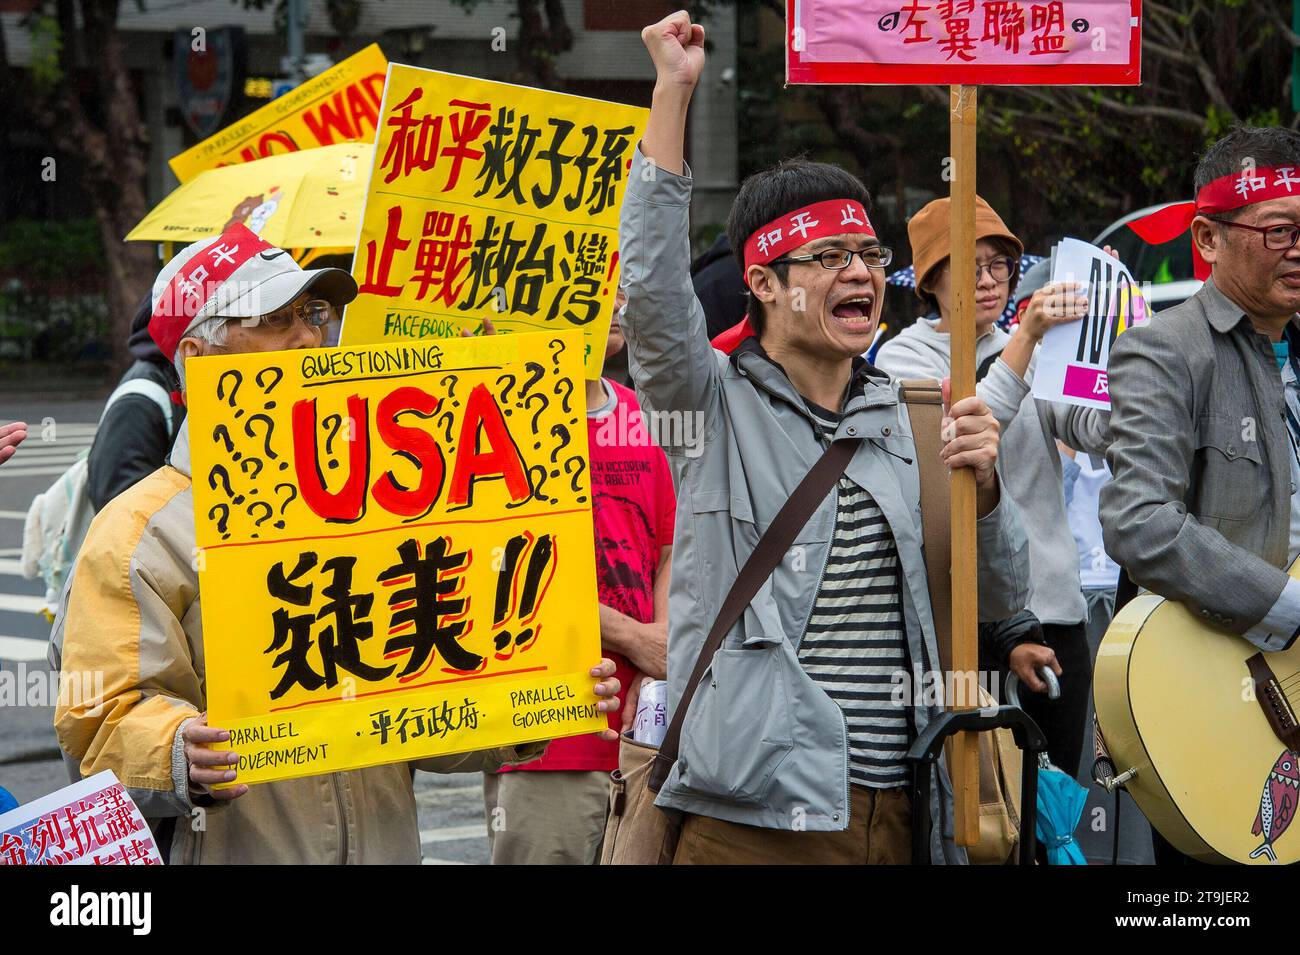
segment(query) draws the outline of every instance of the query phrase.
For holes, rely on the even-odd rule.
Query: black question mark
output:
[[[445,440],[450,445],[453,439],[451,432],[452,425],[454,421],[454,412],[448,411],[437,418],[438,423],[446,422],[445,429]]]
[[[537,422],[540,416],[548,406],[549,402],[546,396],[541,393],[537,393],[529,395],[525,402],[525,408],[531,408],[531,402],[536,399],[542,403],[537,411],[533,414],[531,425],[532,430],[535,434],[537,430]]]
[[[259,371],[255,377],[256,382],[258,386],[263,388],[263,392],[264,396],[268,397],[273,389],[279,384],[285,374],[281,368],[274,366],[270,366]],[[274,373],[275,377],[269,386],[263,384],[263,376],[268,373]],[[264,406],[267,409],[273,409],[277,404],[273,401],[267,401]]]
[[[260,413],[251,416],[245,424],[244,431],[251,438],[257,438],[256,430],[251,426],[257,421],[263,421],[266,425],[266,430],[263,438],[265,455],[272,460],[278,459],[278,455],[272,450],[270,442],[274,427],[274,423],[269,416]],[[280,470],[288,469],[288,462],[280,462]]]
[[[534,471],[538,471],[540,475],[534,487],[534,492],[533,496],[538,499],[544,499],[546,496],[544,486],[548,476],[546,469],[540,465],[534,465],[528,469],[528,478],[532,479]]]
[[[232,453],[232,460],[239,461],[241,457],[240,452],[234,450],[233,442],[230,435],[229,430],[225,424],[219,424],[214,429],[212,435],[214,442],[221,441],[225,446],[227,453]]]
[[[554,366],[552,370],[554,374],[559,374],[559,357],[565,351],[566,347],[563,341],[558,339],[553,339],[548,342],[548,348],[555,345],[560,345],[559,350],[552,352],[552,359]]]
[[[561,424],[557,424],[552,426],[550,433],[553,437],[557,437],[562,440],[552,451],[550,458],[551,463],[557,463],[558,454],[570,443],[571,437],[567,428]]]
[[[561,391],[561,386],[567,386],[567,390],[562,397],[562,407],[565,414],[571,413],[570,400],[574,389],[574,385],[571,379],[565,378],[558,380],[552,394],[560,395]]]
[[[459,401],[455,399],[454,387],[458,382],[457,375],[449,374],[443,376],[439,381],[441,386],[448,389],[447,397],[453,398],[453,407],[459,407]],[[450,386],[446,383],[450,381]]]
[[[222,503],[218,503],[211,508],[208,513],[209,520],[213,520],[214,513],[220,510],[222,513],[221,517],[217,519],[217,529],[222,535],[222,539],[228,539],[230,535],[227,531],[227,527],[230,511],[229,505]]]
[[[526,497],[518,501],[505,504],[506,509],[513,509],[521,506],[531,500],[545,498],[544,485],[548,477],[546,468],[541,465],[534,465],[527,470],[527,474],[531,493]],[[534,473],[538,475],[534,482]]]
[[[260,507],[265,509],[266,513],[261,519],[255,519],[255,526],[260,528],[261,525],[271,518],[274,513],[274,511],[270,504],[263,501],[256,501],[249,505],[246,512],[252,518],[255,510]],[[250,536],[256,539],[259,535],[255,533]]]
[[[248,476],[250,464],[255,464],[256,468],[250,476],[252,480],[256,480],[263,469],[264,465],[261,459],[254,457],[245,458],[241,465],[241,469]]]
[[[228,403],[231,408],[235,408],[236,394],[242,382],[242,373],[234,368],[222,373],[218,380],[217,389],[217,396],[219,400],[226,400],[227,396],[223,389],[224,382],[227,376],[232,376],[235,382],[230,391],[228,398]],[[235,418],[243,416],[243,409],[235,409]]]
[[[578,482],[582,475],[586,469],[586,462],[579,456],[575,455],[566,460],[564,468],[566,474],[570,474],[570,466],[576,462],[578,466],[575,472],[572,472],[571,477],[571,488],[575,493],[579,491]],[[587,498],[583,495],[576,498],[580,502],[585,502]]]
[[[286,482],[275,485],[274,490],[276,493],[282,488],[288,488],[290,492],[281,505],[279,512],[280,516],[283,517],[285,510],[290,503],[297,498],[298,494],[296,487],[292,484]],[[283,520],[276,521],[275,527],[282,529],[286,526]]]
[[[209,477],[209,481],[210,489],[215,490],[217,486],[219,476],[224,491],[229,499],[230,499],[237,505],[242,503],[245,498],[241,495],[235,496],[230,483],[229,473],[224,465],[218,465],[211,470]]]
[[[530,372],[529,377],[519,392],[517,397],[520,399],[525,399],[531,387],[537,384],[545,374],[545,370],[543,366],[536,362],[528,361],[524,368]]]
[[[509,382],[498,397],[500,401],[503,405],[508,404],[510,390],[518,382],[515,376],[507,373],[499,377],[496,382],[499,385],[503,379],[509,379]],[[504,408],[504,414],[508,416],[512,413],[509,408]]]
[[[333,456],[332,443],[341,427],[343,422],[343,418],[341,414],[334,413],[327,416],[322,420],[322,425],[326,428],[331,430],[326,442],[326,449],[327,455]],[[328,465],[329,468],[336,469],[339,465],[338,460],[331,460]],[[331,429],[329,423],[333,418],[335,422]]]

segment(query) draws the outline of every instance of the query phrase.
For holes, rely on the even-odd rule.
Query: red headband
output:
[[[872,227],[862,204],[854,200],[841,199],[818,202],[778,217],[753,233],[745,244],[744,253],[745,273],[750,265],[766,265],[813,240],[841,234],[860,234],[876,237],[876,232]]]
[[[1171,241],[1187,231],[1196,215],[1209,216],[1264,201],[1300,194],[1300,166],[1262,167],[1221,177],[1212,181],[1200,190],[1195,201],[1176,203],[1129,223],[1130,228],[1149,244],[1160,244]],[[1203,280],[1210,274],[1210,266],[1201,258],[1193,243],[1194,270],[1196,278]]]
[[[210,243],[194,252],[175,272],[168,283],[154,299],[154,308],[148,327],[151,336],[168,359],[174,355],[177,346],[194,319],[212,296],[241,266],[259,252],[274,248],[242,224],[236,224]]]

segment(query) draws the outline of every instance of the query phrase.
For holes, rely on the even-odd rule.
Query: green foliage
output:
[[[103,288],[103,254],[98,225],[91,219],[52,221],[17,220],[6,224],[0,232],[0,365],[6,359],[57,361],[75,361],[94,354],[102,358],[108,351],[108,310]]]
[[[1262,126],[1274,126],[1281,125],[1282,121],[1279,109],[1275,106],[1264,109],[1261,109],[1251,113],[1245,118],[1245,122],[1249,125]]]
[[[0,271],[21,278],[26,284],[44,284],[58,281],[77,274],[96,274],[103,271],[103,246],[98,226],[92,218],[66,220],[16,220],[5,224],[0,233]]]
[[[983,87],[980,92],[980,191],[997,207],[1004,204],[1014,226],[1032,246],[1067,233],[1090,235],[1126,212],[1188,194],[1197,154],[1235,124],[1282,125],[1292,123],[1288,84],[1292,50],[1282,27],[1289,21],[1290,5],[1280,0],[1166,0],[1143,16],[1143,84],[1129,87]],[[903,196],[905,189],[942,194],[948,190],[936,171],[948,145],[946,94],[914,87],[872,88],[783,86],[784,60],[780,29],[740,32],[767,37],[756,46],[740,45],[738,97],[742,176],[795,153],[839,163],[863,175],[876,197]],[[697,0],[689,5],[695,15],[734,11],[742,24],[781,13],[781,0]],[[851,122],[834,123],[823,106],[833,97],[851,96]]]
[[[1207,143],[1212,142],[1222,137],[1228,130],[1232,124],[1233,120],[1231,116],[1212,104],[1208,104],[1205,111],[1206,120],[1205,125],[1205,134]]]
[[[61,83],[63,76],[59,60],[62,47],[62,38],[57,20],[53,16],[34,15],[30,21],[31,62],[30,67],[33,80],[39,90],[44,93],[54,89]]]

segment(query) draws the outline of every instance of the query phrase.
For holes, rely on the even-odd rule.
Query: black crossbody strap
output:
[[[808,472],[776,515],[742,568],[723,602],[716,619],[706,639],[682,697],[677,706],[649,775],[648,787],[657,793],[666,780],[678,756],[682,726],[696,691],[729,630],[741,616],[765,581],[780,563],[793,541],[843,473],[861,443],[861,438],[835,440]]]

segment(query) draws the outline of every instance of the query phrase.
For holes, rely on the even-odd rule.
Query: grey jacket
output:
[[[1107,458],[1115,478],[1099,494],[1105,549],[1141,587],[1184,603],[1208,622],[1252,639],[1267,650],[1287,644],[1299,619],[1291,619],[1286,632],[1271,640],[1250,631],[1274,610],[1289,579],[1283,569],[1288,558],[1290,507],[1290,446],[1285,419],[1283,386],[1271,344],[1209,279],[1192,298],[1119,337],[1111,353],[1109,371],[1113,441]]]
[[[711,348],[689,274],[689,177],[650,169],[638,149],[633,162],[621,220],[622,283],[629,299],[620,321],[629,346],[629,365],[644,411],[657,425],[679,489],[669,621],[669,708],[675,710],[721,602],[776,512],[823,451],[804,402],[780,369],[755,346],[739,349],[732,359]],[[832,493],[819,507],[722,645],[687,714],[678,761],[657,800],[659,806],[761,827],[827,831],[847,828],[849,807],[846,723],[837,705],[806,675],[796,656],[826,562],[835,525],[836,498]],[[859,370],[865,391],[848,401],[836,437],[867,437],[846,474],[873,495],[889,523],[900,556],[908,655],[917,669],[937,670],[937,654],[923,559],[917,466],[909,419],[898,398],[898,382],[864,364]],[[1022,608],[1027,597],[1027,544],[1014,504],[1007,498],[978,524],[980,616],[996,620]],[[951,788],[940,770],[931,805],[934,861],[964,861],[951,841]],[[912,711],[919,732],[938,711],[919,705]],[[683,419],[693,427],[663,426]]]
[[[1078,624],[1086,620],[1087,612],[1081,589],[1075,543],[1067,520],[1060,461],[1055,439],[1085,453],[1104,454],[1109,442],[1108,412],[1034,399],[1031,392],[1036,356],[1023,380],[1004,362],[997,359],[976,389],[1002,427],[998,467],[1008,493],[1020,508],[1029,539],[1031,593],[1028,608],[1044,624]],[[879,349],[876,365],[898,378],[940,378],[950,375],[950,334],[936,330],[937,319],[921,318]],[[976,362],[981,364],[1004,349],[1011,336],[996,327],[976,341]]]

